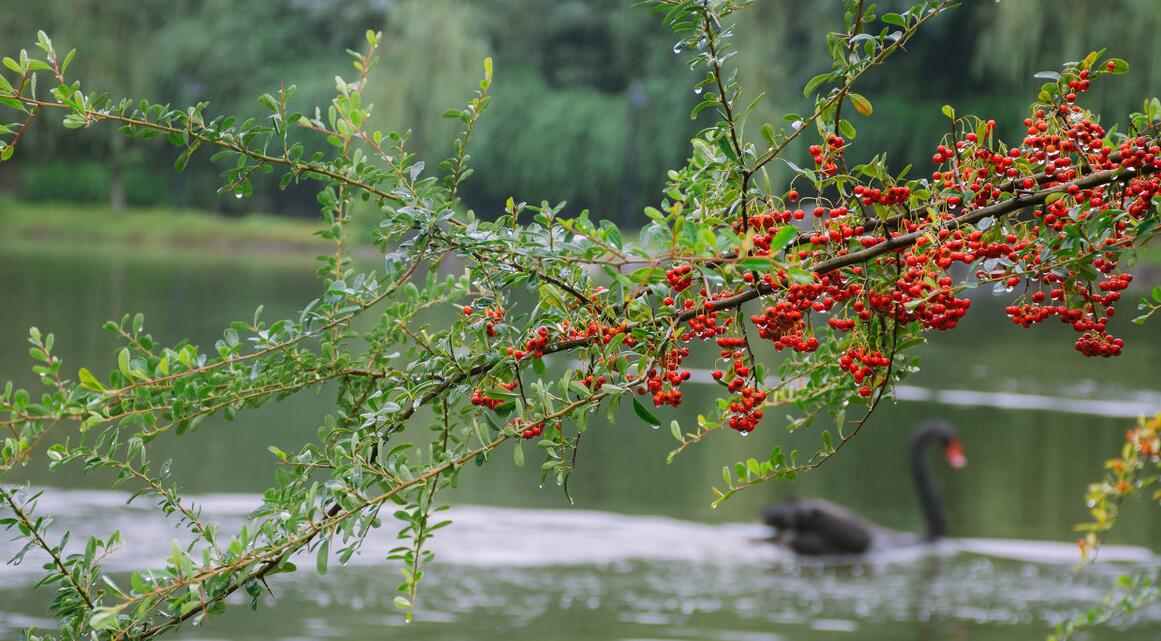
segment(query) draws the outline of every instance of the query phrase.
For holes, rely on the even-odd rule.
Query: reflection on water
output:
[[[865,638],[901,638],[887,635],[930,627],[923,639],[956,639],[955,630],[974,631],[998,628],[1035,634],[1102,596],[1115,574],[1133,569],[1156,570],[1161,560],[1147,549],[1114,545],[1104,550],[1103,562],[1078,575],[1071,570],[1077,555],[1072,545],[1013,540],[951,539],[935,546],[913,545],[848,562],[801,561],[764,541],[765,529],[751,524],[703,524],[661,517],[637,517],[604,512],[457,506],[448,512],[455,523],[434,540],[438,563],[426,577],[417,623],[406,629],[406,638],[534,639],[547,634],[564,639],[825,638],[816,634],[857,631]],[[186,639],[362,639],[381,638],[383,626],[401,625],[391,603],[398,568],[381,559],[392,543],[390,533],[376,532],[366,544],[367,553],[320,579],[309,571],[272,581],[277,598],[268,600],[274,616],[229,615],[180,636]],[[113,573],[162,562],[177,531],[149,510],[125,505],[126,493],[55,490],[45,493],[42,508],[78,534],[123,530],[124,547],[104,564]],[[260,499],[249,494],[194,497],[207,516],[235,529]],[[37,578],[31,558],[27,566],[0,574],[0,598],[30,605],[36,600],[20,594]],[[1160,606],[1143,610],[1113,633],[1120,639],[1148,639],[1161,623]],[[0,618],[0,634],[11,633],[23,617]],[[0,543],[0,554],[11,554],[17,543]],[[311,568],[310,559],[300,559],[299,567]]]
[[[1118,570],[1156,567],[1157,559],[1138,548],[1120,548],[1126,562],[1072,572],[1076,551],[1071,541],[1074,523],[1085,519],[1082,492],[1120,445],[1131,415],[1161,404],[1155,369],[1161,358],[1161,337],[1154,326],[1120,325],[1130,349],[1121,359],[1086,360],[1071,350],[1072,330],[1055,326],[1022,331],[1005,323],[1001,301],[983,296],[959,329],[922,348],[924,369],[899,391],[902,401],[879,410],[864,433],[821,472],[788,484],[756,488],[711,511],[708,488],[726,462],[767,452],[772,445],[809,450],[819,443],[815,429],[787,435],[773,416],[753,435],[718,434],[667,465],[664,458],[673,443],[666,431],[645,429],[629,410],[607,425],[592,421],[601,438],[586,438],[570,488],[577,505],[571,510],[558,488],[538,488],[535,461],[518,471],[501,455],[491,465],[466,471],[461,487],[448,494],[457,523],[435,538],[439,564],[425,576],[419,622],[394,632],[402,619],[391,604],[398,572],[380,560],[392,543],[384,532],[351,568],[279,578],[273,605],[254,616],[238,607],[203,630],[185,630],[184,639],[534,639],[977,639],[988,641],[1040,638],[1048,625],[1100,598]],[[290,315],[318,292],[309,261],[291,269],[258,261],[187,261],[100,254],[39,254],[0,250],[0,288],[6,300],[0,319],[0,377],[32,385],[22,337],[30,324],[55,333],[66,371],[112,363],[113,338],[97,328],[126,311],[145,312],[147,329],[162,341],[211,345],[225,325],[264,304],[268,319]],[[958,425],[970,463],[964,471],[934,470],[948,506],[949,531],[959,538],[930,552],[891,555],[848,567],[800,565],[757,541],[765,532],[750,524],[763,504],[795,495],[831,498],[888,527],[916,531],[921,523],[904,453],[912,425],[931,416],[944,416]],[[207,420],[194,435],[156,440],[156,459],[174,457],[174,476],[228,524],[237,525],[254,505],[251,495],[221,495],[214,492],[259,492],[273,476],[267,444],[290,449],[311,438],[328,405],[330,389],[223,420]],[[112,561],[119,572],[163,555],[177,533],[145,507],[125,507],[119,494],[46,493],[70,521],[102,532],[119,527],[133,545]],[[29,589],[36,564],[0,567],[0,638],[38,621],[49,595]],[[1161,514],[1146,504],[1129,505],[1111,542],[1161,551]],[[1161,614],[1153,609],[1093,638],[1155,641]],[[86,478],[74,467],[50,475],[32,468],[26,477],[37,485],[106,488],[109,477]],[[663,416],[685,422],[712,405],[713,387],[694,384],[681,411]]]

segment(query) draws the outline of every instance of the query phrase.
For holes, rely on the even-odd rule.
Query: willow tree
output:
[[[211,349],[155,342],[139,314],[106,325],[124,341],[106,365],[67,369],[54,352],[54,336],[32,329],[30,352],[43,387],[38,394],[9,385],[0,394],[6,436],[0,456],[0,475],[26,465],[110,470],[186,529],[185,540],[161,566],[115,581],[99,565],[118,545],[116,532],[71,547],[37,510],[35,490],[3,487],[4,524],[48,558],[42,583],[55,586],[59,629],[50,638],[146,639],[224,610],[228,596],[243,591],[253,602],[303,555],[312,553],[320,570],[355,555],[370,531],[398,518],[400,546],[388,552],[404,567],[397,605],[411,613],[432,533],[441,526],[439,494],[477,464],[534,459],[544,477],[565,485],[593,412],[629,403],[643,423],[658,426],[657,407],[682,407],[687,359],[698,352],[717,361],[718,401],[670,424],[676,455],[701,441],[779,427],[818,430],[818,448],[801,454],[777,448],[724,468],[715,502],[770,480],[790,479],[823,465],[845,447],[916,365],[911,350],[933,334],[954,330],[971,306],[964,290],[982,285],[1009,299],[1008,317],[1025,328],[1051,319],[1072,325],[1080,355],[1106,358],[1122,352],[1115,313],[1131,278],[1123,269],[1158,230],[1158,100],[1116,128],[1083,106],[1089,87],[1128,70],[1127,62],[1095,52],[1043,75],[1018,141],[997,140],[993,120],[943,107],[948,131],[914,172],[891,173],[882,154],[856,166],[845,159],[874,105],[855,88],[953,4],[950,0],[926,0],[901,13],[881,13],[861,0],[847,0],[842,29],[826,36],[830,65],[804,87],[813,108],[787,117],[785,127],[747,121],[756,100],[735,82],[730,26],[743,2],[732,0],[649,0],[642,4],[662,15],[697,76],[695,112],[716,112],[716,121],[693,137],[687,164],[669,172],[663,194],[636,240],[627,239],[614,224],[560,204],[531,205],[511,198],[501,212],[475,212],[461,207],[462,184],[472,175],[469,150],[494,82],[490,59],[472,100],[443,114],[462,126],[446,160],[431,169],[413,158],[406,134],[379,131],[363,98],[382,38],[371,31],[329,106],[298,112],[291,88],[258,98],[269,116],[258,121],[211,114],[206,103],[184,108],[112,98],[68,76],[73,54],[61,55],[42,32],[37,54],[4,59],[0,103],[18,118],[1,129],[0,159],[10,159],[32,120],[57,113],[67,128],[114,126],[131,138],[165,137],[180,149],[177,171],[199,155],[222,166],[223,193],[249,196],[255,179],[274,173],[281,184],[315,182],[323,220],[319,234],[335,244],[319,271],[320,295],[292,318],[254,317],[231,324]],[[196,430],[206,416],[234,414],[322,386],[334,390],[333,407],[313,440],[290,452],[271,447],[272,480],[243,529],[225,535],[190,503],[149,453],[157,439],[216,437]],[[379,272],[354,269],[348,231],[358,201],[371,203],[378,216],[375,246],[387,259]],[[430,427],[430,439],[403,438],[410,424]],[[775,189],[769,173],[789,171],[789,189]],[[304,152],[306,139],[325,140],[328,152]],[[452,259],[463,271],[445,277],[439,267]]]

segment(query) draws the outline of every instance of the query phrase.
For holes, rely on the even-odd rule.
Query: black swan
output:
[[[777,529],[775,542],[801,555],[844,555],[861,554],[874,547],[917,540],[914,536],[888,530],[866,520],[833,503],[823,500],[814,499],[791,501],[767,508],[763,514],[764,523]],[[918,541],[930,542],[944,536],[946,529],[943,507],[932,481],[925,459],[926,450],[932,442],[938,442],[943,449],[949,465],[957,469],[963,467],[966,462],[957,432],[949,423],[939,420],[929,420],[919,425],[912,437],[909,448],[912,471],[922,507],[926,526]]]

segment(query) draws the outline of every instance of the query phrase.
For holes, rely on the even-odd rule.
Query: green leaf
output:
[[[683,438],[680,426],[677,420],[673,420],[670,425],[671,432],[675,439],[679,442],[683,442]]]
[[[60,65],[60,71],[62,75],[66,73],[76,53],[76,49],[74,48],[69,51],[64,58],[62,63]]]
[[[786,225],[777,232],[771,241],[770,248],[771,253],[780,251],[790,244],[797,237],[797,229],[792,225]]]
[[[786,271],[794,282],[801,284],[806,284],[814,282],[814,273],[805,269],[797,268],[791,268]]]
[[[635,397],[632,397],[634,410],[638,417],[655,428],[659,427],[661,425],[661,421],[653,414]]]
[[[764,123],[760,129],[760,134],[769,147],[775,145],[776,133],[772,124],[768,123]]]
[[[184,170],[195,148],[190,148],[184,149],[174,163],[174,168],[175,172],[180,173]]]
[[[738,157],[731,143],[725,136],[718,138],[717,145],[729,159],[737,161]]]
[[[772,464],[776,466],[781,464],[782,456],[782,450],[780,446],[774,446],[771,452],[768,460]]]
[[[111,629],[117,626],[117,611],[110,608],[95,609],[89,620],[89,626],[95,630]]]
[[[822,83],[831,78],[831,72],[827,72],[816,75],[809,80],[804,87],[803,94],[805,97],[809,97]]]
[[[946,104],[941,107],[942,113],[951,120],[955,120],[956,116],[955,109],[950,105]]]
[[[880,19],[884,23],[906,28],[906,22],[902,15],[898,13],[889,12],[882,15]]]
[[[327,573],[329,557],[329,539],[324,539],[318,548],[316,560],[316,569],[319,575],[324,575]]]
[[[128,347],[123,347],[118,353],[117,358],[118,368],[121,374],[128,379],[131,377],[130,362],[130,355]]]
[[[516,443],[513,454],[513,463],[518,468],[523,468],[524,464],[524,454],[522,445],[522,441],[518,440]]]
[[[106,390],[106,389],[87,368],[82,367],[78,373],[79,380],[82,387],[89,390],[102,392]]]
[[[844,119],[838,123],[839,132],[847,139],[852,140],[855,138],[857,133],[855,128],[848,120]]]
[[[745,462],[747,472],[755,477],[762,477],[761,468],[759,463],[756,459],[751,457]]]
[[[1105,64],[1112,63],[1112,68],[1108,69],[1109,73],[1116,75],[1126,74],[1129,70],[1129,64],[1124,60],[1120,58],[1110,58]]]
[[[848,95],[855,109],[863,116],[870,116],[873,112],[873,107],[870,101],[862,95],[855,93],[849,93]]]
[[[275,98],[269,94],[264,94],[258,98],[258,102],[274,113],[279,111],[279,105]]]

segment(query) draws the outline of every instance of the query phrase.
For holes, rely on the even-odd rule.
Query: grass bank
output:
[[[311,255],[329,252],[330,243],[313,235],[320,226],[318,222],[260,214],[252,214],[236,218],[225,217],[204,211],[155,208],[129,209],[119,213],[106,206],[66,203],[27,203],[0,199],[0,246],[30,249],[47,244],[56,248],[83,247],[126,248],[134,251],[168,253],[233,254],[241,253]]]

